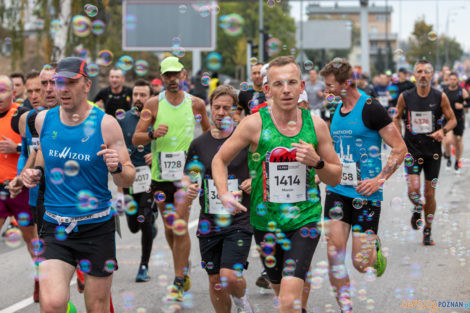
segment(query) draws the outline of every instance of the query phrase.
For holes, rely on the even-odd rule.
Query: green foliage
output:
[[[217,17],[233,13],[239,14],[244,19],[243,32],[237,36],[229,36],[218,24],[217,35],[217,44],[216,51],[222,55],[223,64],[219,72],[234,76],[237,68],[246,67],[246,56],[245,52],[247,40],[252,40],[254,43],[259,44],[259,8],[258,3],[248,2],[225,2],[219,3],[220,11]],[[295,47],[295,22],[293,18],[289,16],[289,9],[288,4],[284,3],[280,4],[276,3],[273,8],[269,8],[265,1],[264,6],[264,32],[278,39],[282,42],[279,53],[270,57],[273,58],[277,56],[290,54],[290,49]],[[207,53],[203,53],[203,64]],[[204,63],[203,68],[206,68]]]
[[[408,51],[406,51],[406,58],[408,63],[413,64],[418,60],[422,59],[426,59],[436,64],[443,65],[445,62],[445,56],[446,44],[448,46],[449,63],[446,65],[453,65],[455,61],[460,59],[463,55],[463,51],[461,46],[454,38],[450,38],[445,35],[437,35],[436,40],[434,37],[433,28],[433,24],[426,24],[424,17],[415,21],[414,29],[412,35],[409,39],[409,44]],[[437,55],[437,47],[439,44],[439,55]]]

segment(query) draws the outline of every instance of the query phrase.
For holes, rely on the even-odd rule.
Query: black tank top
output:
[[[416,87],[403,93],[405,104],[404,116],[405,128],[405,142],[410,153],[415,157],[432,157],[436,154],[440,156],[442,154],[441,143],[433,139],[427,135],[441,128],[442,107],[441,109],[442,93],[436,89],[432,88],[427,96],[423,98],[419,96]]]
[[[456,109],[455,107],[455,103],[457,102],[463,104],[464,99],[463,98],[462,91],[462,87],[460,86],[455,90],[450,90],[448,86],[443,90],[449,99],[452,109],[458,121],[460,119],[459,118],[463,116],[464,109]]]

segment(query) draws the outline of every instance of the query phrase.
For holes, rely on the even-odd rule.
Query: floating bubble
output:
[[[438,183],[438,179],[436,178],[434,178],[433,180],[432,178],[431,185],[433,188],[437,188]]]
[[[243,26],[245,22],[243,18],[243,17],[238,14],[234,13],[230,13],[232,14],[224,15],[220,16],[219,21],[219,25],[227,35],[232,36],[237,36],[243,33]]]
[[[88,64],[87,69],[88,73],[90,77],[96,77],[98,75],[99,71],[98,65],[94,64]]]
[[[174,221],[173,226],[173,233],[178,236],[180,236],[184,235],[187,231],[187,224],[185,220],[181,219],[178,219]]]
[[[51,34],[55,34],[61,29],[62,25],[61,21],[58,19],[53,19],[50,24],[50,30]]]
[[[393,85],[391,85],[387,87],[387,90],[389,94],[392,99],[392,100],[396,100],[397,99],[399,94],[399,90],[397,86]]]
[[[96,20],[92,22],[91,26],[91,30],[94,35],[100,35],[104,33],[105,29],[105,23],[101,20]]]
[[[255,57],[251,57],[249,60],[250,65],[252,65],[252,66],[256,64],[258,61],[259,60]]]
[[[151,119],[152,115],[151,111],[149,109],[145,109],[141,111],[140,118],[145,121],[147,121]]]
[[[370,146],[369,149],[369,156],[373,158],[376,158],[380,156],[380,148],[376,146]]]
[[[91,31],[91,22],[89,18],[85,16],[81,15],[77,15],[72,18],[72,29],[74,34],[79,37],[85,37],[89,35]]]
[[[287,124],[288,129],[292,130],[291,131],[296,129],[297,125],[295,121],[289,121]]]
[[[98,13],[98,9],[95,5],[91,4],[85,4],[84,9],[85,13],[90,17],[95,17]]]
[[[438,160],[440,156],[436,153],[436,154],[433,155],[433,159],[436,160]]]
[[[220,53],[216,52],[212,52],[207,55],[206,60],[207,64],[207,68],[212,71],[216,71],[220,69],[222,65],[222,57]]]
[[[215,223],[219,226],[222,227],[226,227],[230,225],[231,221],[231,215],[227,214],[218,214],[215,219]]]
[[[436,40],[438,36],[437,35],[434,31],[432,31],[428,33],[427,36],[428,40],[433,41],[435,41]]]
[[[372,100],[373,99],[369,98],[366,100],[366,104],[372,104]]]
[[[21,212],[23,213],[19,213],[18,216],[17,221],[20,226],[24,227],[29,226],[31,221],[31,217],[29,213],[25,212]]]
[[[182,4],[178,6],[178,12],[182,14],[185,14],[187,11],[187,5]]]
[[[22,233],[19,228],[13,227],[15,228],[8,229],[5,233],[5,242],[7,246],[11,248],[15,248],[21,245],[22,239]]]
[[[156,191],[154,197],[155,201],[158,203],[164,202],[166,198],[165,193],[162,191]]]
[[[55,168],[51,170],[50,175],[50,180],[52,183],[57,185],[63,183],[64,179],[64,173],[62,169],[58,168]]]
[[[263,140],[268,141],[271,139],[271,130],[267,129],[265,129],[264,131],[263,129],[262,136]]]
[[[296,52],[296,48],[291,48],[290,50],[290,54],[293,55],[295,55],[297,51]]]
[[[147,74],[149,69],[149,63],[145,60],[137,60],[135,63],[135,71],[138,76],[143,76]]]
[[[266,215],[267,211],[266,205],[261,203],[259,204],[258,204],[256,208],[256,212],[258,216],[262,216]]]
[[[106,272],[111,273],[115,271],[117,266],[116,261],[114,260],[107,260],[106,262],[105,260],[104,268]]]
[[[44,251],[44,249],[45,245],[44,240],[37,238],[31,240],[31,249],[32,251],[35,256],[40,256]]]
[[[128,71],[128,70],[132,69],[134,62],[133,58],[127,55],[120,57],[116,65],[121,69],[124,71]]]
[[[424,159],[422,158],[418,158],[418,164],[422,165],[424,163]]]
[[[312,61],[308,60],[304,62],[304,69],[307,71],[309,71],[313,69],[314,67],[314,65]]]
[[[270,255],[266,257],[264,262],[266,267],[269,268],[273,268],[276,264],[276,258],[273,256]]]
[[[364,203],[363,199],[358,198],[354,198],[352,202],[353,207],[356,209],[360,209],[362,208]]]
[[[282,43],[279,39],[275,38],[271,38],[266,41],[267,51],[270,57],[280,52],[280,48]]]
[[[38,18],[35,22],[35,27],[37,30],[41,30],[44,29],[44,20],[39,18],[39,20]]]
[[[412,154],[407,153],[405,156],[404,162],[406,167],[410,167],[413,166],[414,162],[414,160],[412,156],[410,155]]]
[[[201,220],[199,223],[199,229],[198,227],[199,233],[200,233],[204,235],[210,233],[210,222],[207,220]]]
[[[138,145],[137,147],[137,151],[141,153],[142,152],[144,152],[145,147],[142,145]]]
[[[268,8],[272,8],[276,5],[275,4],[274,0],[267,0],[267,4]]]
[[[112,63],[113,59],[113,55],[111,51],[106,49],[98,52],[97,59],[97,64],[101,66],[108,66]]]
[[[56,227],[55,232],[55,238],[60,241],[63,241],[68,238],[67,237],[68,235],[66,231],[66,227],[62,225],[60,225]]]
[[[259,153],[253,153],[252,156],[252,160],[255,162],[259,162],[260,158],[261,158]]]
[[[64,167],[64,173],[68,176],[72,176],[70,177],[76,176],[79,172],[80,166],[78,162],[74,160],[69,160],[65,162]]]
[[[335,206],[329,210],[329,217],[334,220],[338,220],[342,219],[343,215],[343,212],[342,207],[338,206]]]
[[[12,40],[11,37],[5,37],[4,40],[6,46],[7,44],[7,46],[12,44]]]
[[[209,76],[205,76],[205,75],[201,77],[201,84],[204,86],[208,86],[210,82],[211,78]]]
[[[127,30],[132,30],[136,29],[137,23],[136,25],[137,20],[136,16],[131,14],[129,14],[125,16],[125,25]]]
[[[125,118],[126,111],[122,109],[118,109],[117,111],[116,109],[115,115],[118,120],[121,120]]]
[[[246,82],[242,82],[240,85],[240,90],[243,91],[247,91],[249,88],[249,84]]]

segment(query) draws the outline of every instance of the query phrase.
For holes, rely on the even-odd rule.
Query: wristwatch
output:
[[[148,131],[148,137],[153,140],[154,139],[155,139],[153,132],[153,130],[149,130],[151,131]]]
[[[445,127],[442,128],[444,135],[445,135],[450,131],[446,129],[445,128]]]
[[[115,171],[109,173],[113,174],[117,174],[122,172],[122,166],[121,162],[118,162],[118,165]]]
[[[320,159],[315,166],[312,167],[315,169],[322,169],[324,167],[325,163],[321,157],[320,158]]]
[[[18,145],[17,143],[16,151],[17,153],[21,153],[22,145],[20,142]]]

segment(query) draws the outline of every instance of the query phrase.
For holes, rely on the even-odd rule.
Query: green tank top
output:
[[[176,181],[181,179],[185,163],[186,154],[194,135],[195,118],[193,113],[191,96],[185,92],[183,101],[177,106],[172,105],[166,100],[165,91],[159,94],[159,100],[157,118],[153,126],[156,130],[159,124],[164,124],[168,126],[168,131],[166,135],[153,140],[151,146],[152,156],[151,179],[157,181]]]
[[[318,144],[313,122],[309,112],[302,108],[302,127],[299,133],[292,137],[285,136],[278,131],[271,118],[269,108],[265,107],[259,110],[262,121],[262,128],[258,146],[256,152],[249,152],[248,163],[252,182],[250,220],[253,227],[258,230],[265,231],[274,231],[278,229],[282,231],[288,231],[298,229],[309,223],[320,221],[322,209],[315,181],[315,170],[295,161],[295,155],[296,149],[292,148],[291,143],[299,143],[300,139],[311,144],[316,148]]]

